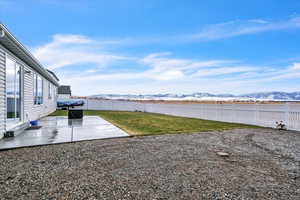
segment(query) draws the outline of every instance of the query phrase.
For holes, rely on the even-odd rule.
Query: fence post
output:
[[[215,120],[217,121],[218,120],[218,116],[217,103],[215,101]]]
[[[289,104],[287,101],[285,104],[285,118],[284,116],[285,120],[284,118],[284,123],[288,128],[289,126],[289,115],[290,113]]]
[[[258,119],[259,111],[258,106],[259,106],[257,102],[255,102],[255,110],[254,119],[255,117],[254,121],[255,125],[258,125]]]
[[[216,121],[219,121],[219,109],[218,105],[220,105],[216,102],[215,108],[216,110]]]

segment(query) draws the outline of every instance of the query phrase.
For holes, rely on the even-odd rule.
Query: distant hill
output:
[[[90,97],[95,97],[111,99],[116,99],[139,100],[181,100],[208,101],[206,100],[213,101],[300,101],[300,92],[279,92],[262,92],[246,94],[241,95],[225,94],[218,94],[204,93],[198,92],[200,93],[184,94],[153,94],[137,95],[125,94],[127,95],[117,94],[104,94],[94,95]]]
[[[260,99],[265,99],[282,100],[300,100],[300,92],[294,92],[290,93],[284,92],[262,92],[260,93],[254,93],[242,95],[242,97],[248,97]]]

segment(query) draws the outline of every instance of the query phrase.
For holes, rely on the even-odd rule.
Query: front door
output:
[[[12,128],[21,122],[21,105],[22,105],[21,101],[22,97],[21,86],[23,74],[22,71],[22,67],[15,61],[9,57],[6,57],[6,113],[7,111],[6,128],[7,130]]]

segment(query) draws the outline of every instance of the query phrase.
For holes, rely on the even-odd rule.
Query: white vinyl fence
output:
[[[276,121],[282,121],[286,124],[288,129],[300,131],[300,104],[285,103],[283,104],[166,104],[144,103],[131,102],[127,101],[109,100],[84,100],[85,104],[81,109],[90,110],[107,110],[130,111],[140,111],[145,112],[166,114],[178,116],[197,118],[220,121],[250,124],[268,127],[276,127]]]

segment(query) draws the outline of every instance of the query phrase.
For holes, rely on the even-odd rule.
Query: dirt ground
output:
[[[285,199],[300,199],[300,133],[292,131],[281,131],[264,128],[260,129],[244,129],[216,132],[135,137],[119,139],[99,140],[19,149],[0,152],[0,199]],[[217,152],[228,152],[228,157],[220,157]]]

